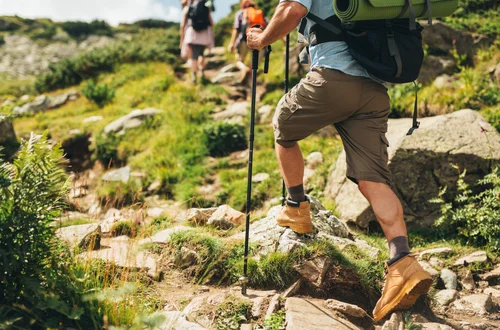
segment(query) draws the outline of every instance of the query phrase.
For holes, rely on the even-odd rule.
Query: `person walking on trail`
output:
[[[240,10],[236,13],[234,22],[232,35],[230,43],[228,47],[229,52],[232,53],[236,50],[236,67],[241,71],[241,76],[239,83],[243,84],[246,80],[251,70],[245,62],[250,49],[245,41],[246,39],[246,33],[249,28],[253,26],[258,25],[263,28],[268,24],[262,11],[258,9],[255,3],[251,0],[240,0]]]
[[[371,77],[363,67],[352,58],[344,41],[332,41],[318,44],[310,48],[311,70],[304,79],[279,101],[273,120],[277,157],[288,192],[287,200],[277,219],[279,226],[288,227],[298,233],[304,234],[312,231],[309,199],[303,192],[304,163],[302,154],[297,142],[328,125],[334,124],[342,139],[346,153],[347,177],[358,185],[360,191],[370,203],[388,241],[391,259],[386,262],[386,279],[382,295],[373,312],[375,321],[381,320],[393,310],[411,308],[419,296],[427,293],[432,282],[430,275],[422,268],[410,252],[406,225],[404,221],[402,205],[391,187],[391,175],[388,168],[388,143],[385,135],[387,131],[390,102],[386,88],[382,81]],[[309,12],[324,19],[335,15],[331,0],[280,0],[274,16],[265,30],[250,29],[247,34],[247,43],[250,48],[259,50],[282,38],[295,29]],[[307,38],[313,22],[306,18],[305,38]]]
[[[198,73],[199,71],[202,79],[204,79],[204,71],[205,65],[204,52],[206,48],[212,49],[214,45],[213,21],[210,8],[206,3],[206,0],[192,0],[185,8],[183,12],[183,18],[181,24],[181,45],[188,45],[191,57],[192,82],[196,84]]]

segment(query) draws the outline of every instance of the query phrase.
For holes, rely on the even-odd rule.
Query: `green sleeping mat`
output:
[[[336,15],[343,21],[354,21],[371,20],[401,18],[410,18],[410,11],[407,5],[407,0],[333,0],[333,4]],[[442,17],[451,15],[456,9],[458,5],[458,0],[430,0],[432,11],[432,17]],[[411,0],[413,5],[416,18],[428,18],[428,13],[427,6],[428,0]],[[404,7],[406,10],[402,13]]]

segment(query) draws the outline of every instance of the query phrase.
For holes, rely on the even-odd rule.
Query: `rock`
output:
[[[154,235],[154,236],[140,240],[138,244],[140,245],[150,243],[165,244],[169,242],[170,242],[171,236],[176,233],[184,231],[189,231],[194,229],[192,227],[182,226],[176,226],[159,232]]]
[[[226,50],[225,47],[213,47],[208,54],[208,57],[219,56],[224,56],[226,54]]]
[[[158,180],[156,180],[148,186],[148,192],[152,193],[153,192],[158,191],[162,186],[162,181],[157,179]]]
[[[239,72],[239,70],[236,66],[235,64],[229,64],[225,66],[220,70],[220,73],[237,72]]]
[[[214,120],[219,121],[233,121],[244,118],[248,115],[249,111],[249,103],[245,101],[240,102],[236,102],[230,105],[223,111],[214,114],[213,116]]]
[[[403,316],[401,312],[395,312],[391,314],[390,319],[385,322],[382,328],[382,330],[403,330],[405,329]]]
[[[500,265],[498,265],[495,269],[485,274],[480,275],[480,278],[485,281],[495,280],[500,278]]]
[[[104,174],[102,178],[103,181],[116,182],[122,181],[124,184],[128,183],[129,179],[130,179],[131,169],[128,165],[119,169],[110,171]]]
[[[216,207],[212,207],[214,208],[201,208],[203,209],[195,208],[189,209],[186,214],[186,221],[199,225],[205,225],[213,214],[218,208]]]
[[[267,173],[258,173],[252,177],[252,182],[257,183],[263,182],[269,179],[270,175]]]
[[[86,237],[87,237],[93,233],[101,230],[99,224],[86,224],[82,225],[71,226],[60,228],[56,231],[56,235],[61,239],[67,242],[71,247],[80,246]]]
[[[218,305],[219,305],[229,297],[226,293],[218,293],[216,294],[196,297],[184,308],[183,312],[187,317],[188,321],[195,322],[207,328],[213,329],[214,314],[210,311],[215,311]]]
[[[98,250],[101,248],[101,237],[102,235],[101,226],[98,226],[95,230],[87,234],[81,241],[78,245],[81,251]]]
[[[121,215],[121,211],[117,209],[113,208],[110,208],[106,213],[104,220],[105,223],[112,224],[119,221],[124,220],[124,219]]]
[[[461,281],[462,288],[468,291],[473,291],[476,289],[476,285],[471,271],[469,270],[467,270],[465,275],[464,277]]]
[[[216,70],[221,67],[226,63],[226,61],[223,57],[215,56],[214,57],[210,57],[206,60],[205,69],[206,70]]]
[[[16,151],[18,144],[17,138],[15,133],[12,119],[4,115],[0,114],[0,146],[4,148],[2,151],[9,157]]]
[[[31,96],[29,95],[25,95],[21,96],[19,100],[22,102],[26,102],[30,100]]]
[[[452,251],[452,249],[448,247],[444,247],[442,248],[438,248],[426,250],[422,252],[420,252],[419,257],[421,258],[425,256],[425,255],[444,254],[445,254]]]
[[[83,122],[84,124],[88,124],[98,122],[103,120],[103,117],[101,116],[90,116],[92,117],[85,118]]]
[[[434,299],[435,303],[439,306],[441,307],[445,307],[456,300],[459,296],[457,290],[440,290],[435,294]]]
[[[236,210],[232,209],[229,205],[222,205],[212,214],[208,220],[207,224],[210,225],[224,221],[233,224],[237,226],[241,225],[245,220],[245,214]]]
[[[233,83],[240,79],[241,75],[239,72],[220,72],[216,77],[212,79],[212,83],[215,84],[222,84]]]
[[[137,252],[134,245],[131,244],[130,240],[119,237],[110,241],[109,244],[109,248],[103,249],[96,251],[91,251],[80,254],[79,256],[85,260],[90,258],[103,260],[114,264],[119,267],[127,269],[137,269],[146,271],[148,275],[157,280],[160,280],[162,276],[156,260],[152,255],[144,251]]]
[[[259,119],[259,122],[262,124],[271,123],[274,113],[275,109],[276,108],[270,105],[265,105],[260,108],[257,111]]]
[[[207,330],[205,328],[197,324],[198,323],[189,322],[184,314],[184,313],[176,311],[167,311],[163,312],[157,313],[155,315],[163,316],[166,319],[159,325],[155,326],[155,329],[162,330],[172,330],[176,329],[189,330]]]
[[[442,56],[428,55],[424,60],[423,65],[418,78],[418,81],[423,84],[430,84],[433,80],[442,75],[451,75],[455,72],[456,68],[456,63],[452,56]],[[448,84],[448,81],[444,82]]]
[[[254,300],[251,313],[252,313],[252,318],[254,319],[258,319],[260,318],[262,314],[262,310],[265,300],[265,298],[263,297],[258,297],[254,299]]]
[[[324,300],[309,300],[297,298],[288,298],[285,305],[286,315],[286,330],[323,330],[328,329],[345,330],[360,329],[356,326],[345,319],[340,319],[333,313],[324,307]]]
[[[411,136],[406,135],[411,124],[411,119],[399,119],[389,120],[389,127],[387,137],[389,144],[390,169],[393,175],[395,190],[403,205],[408,226],[431,227],[439,213],[439,204],[430,203],[429,200],[439,195],[441,187],[448,186],[444,199],[449,200],[457,193],[456,183],[458,178],[457,170],[449,164],[457,164],[460,169],[468,168],[465,182],[473,184],[489,172],[491,161],[500,161],[500,135],[478,112],[471,110],[461,110],[451,114],[421,119],[421,127]],[[334,170],[329,177],[325,195],[334,199],[342,220],[366,229],[369,223],[376,220],[369,204],[359,191],[357,186],[346,178],[346,169],[345,152],[343,152],[337,162]],[[488,136],[483,133],[486,128]]]
[[[21,116],[33,115],[43,111],[46,110],[50,102],[48,97],[44,95],[40,95],[32,102],[26,104],[20,107],[18,107],[14,108],[13,112],[12,112],[14,115]]]
[[[433,323],[427,322],[429,323],[422,323],[418,324],[421,328],[419,329],[424,330],[454,330],[453,328],[447,325],[438,323]]]
[[[484,263],[488,261],[488,258],[486,252],[482,251],[477,251],[469,255],[463,257],[457,260],[454,264],[456,266],[465,265],[473,263]]]
[[[484,294],[476,294],[467,296],[455,302],[453,306],[457,310],[471,312],[476,313],[474,314],[484,315],[495,311],[496,307],[491,298],[491,296]]]
[[[494,298],[500,299],[500,289],[498,289],[491,287],[489,287],[485,289],[483,293],[490,296]]]
[[[363,309],[355,305],[343,302],[333,299],[329,299],[325,301],[325,307],[331,310],[333,310],[341,313],[345,315],[357,318],[361,318],[370,317]]]
[[[13,102],[15,101],[11,99],[8,99],[4,100],[0,106],[1,107],[5,107],[10,106],[16,104]]]
[[[271,300],[268,307],[265,317],[265,319],[267,319],[272,316],[271,315],[279,310],[280,304],[280,298],[281,298],[280,294],[275,294]]]
[[[321,152],[312,152],[312,153],[308,155],[306,159],[306,166],[312,169],[316,168],[319,165],[323,163],[323,156]]]
[[[126,130],[136,128],[142,125],[143,122],[147,119],[155,116],[161,113],[161,111],[157,109],[153,108],[149,108],[142,110],[135,110],[127,115],[120,118],[107,125],[104,129],[104,135],[113,134],[120,135],[124,134]]]
[[[453,76],[448,75],[444,74],[446,75],[442,75],[436,78],[433,83],[434,87],[438,88],[439,89],[451,88],[456,80]]]
[[[163,208],[150,208],[148,209],[147,210],[147,216],[153,218],[157,218],[161,216],[165,213],[165,209]]]
[[[426,261],[419,261],[419,263],[425,271],[426,271],[434,278],[438,277],[440,274],[441,273],[434,268]]]
[[[310,196],[311,200],[311,213],[314,230],[312,234],[308,235],[298,235],[291,230],[277,225],[276,218],[281,209],[281,206],[276,206],[270,209],[266,217],[251,224],[250,229],[252,235],[250,235],[250,242],[256,245],[261,254],[265,254],[277,251],[288,252],[296,246],[302,246],[306,241],[318,238],[332,239],[341,238],[349,238],[350,234],[346,226],[334,216],[332,211],[326,210],[316,198]],[[244,239],[244,233],[238,233],[230,238],[237,240]],[[349,240],[350,243],[355,244],[353,240]]]
[[[451,290],[456,290],[457,288],[457,275],[452,271],[449,269],[445,268],[441,270],[441,274],[440,276],[444,284],[446,289]]]
[[[492,73],[492,75],[498,86],[500,87],[500,64],[498,64],[495,68]]]
[[[331,259],[327,257],[323,256],[319,256],[312,259],[304,262],[300,264],[294,266],[294,268],[300,275],[304,281],[318,288],[321,288],[325,279],[326,274],[329,269],[331,265]]]
[[[199,259],[199,258],[198,254],[194,251],[184,247],[180,247],[182,248],[175,254],[174,260],[174,264],[179,268],[184,269],[189,267],[198,263]]]
[[[47,108],[48,109],[55,109],[60,107],[67,103],[70,99],[71,97],[71,100],[75,100],[78,96],[78,93],[75,91],[70,91],[70,92],[54,96],[50,96],[48,101]]]
[[[282,297],[284,298],[288,298],[294,295],[300,288],[302,284],[302,280],[300,279],[299,279],[287,289],[283,292]]]
[[[440,259],[435,257],[431,257],[429,260],[429,264],[433,267],[440,269],[444,267],[444,261]]]

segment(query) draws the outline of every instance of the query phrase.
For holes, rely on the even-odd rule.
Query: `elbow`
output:
[[[308,13],[307,8],[302,5],[302,4],[295,2],[282,2],[281,4],[285,6],[284,11],[287,18],[296,22],[300,22]]]

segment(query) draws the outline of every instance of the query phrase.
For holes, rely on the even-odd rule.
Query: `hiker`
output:
[[[229,52],[232,53],[236,50],[236,67],[241,71],[241,76],[239,83],[243,84],[246,80],[251,70],[245,62],[248,54],[251,51],[246,42],[246,33],[249,28],[255,25],[259,25],[263,28],[268,24],[261,10],[258,10],[256,4],[251,0],[240,0],[240,10],[236,13],[234,22],[232,35],[230,43],[228,47]]]
[[[183,39],[182,35],[183,36],[187,27],[188,26],[183,26],[181,23],[180,29],[181,43],[180,41],[181,57],[182,59],[187,60],[187,65],[191,67],[191,55],[190,48],[188,44],[184,43]],[[182,11],[182,17],[184,17],[187,13],[188,8],[189,10],[188,2],[190,1],[186,0],[181,0],[180,3],[181,3]]]
[[[419,264],[410,252],[402,205],[391,187],[391,176],[388,166],[388,143],[386,137],[390,104],[387,89],[382,81],[370,76],[364,68],[352,58],[344,41],[325,41],[310,47],[311,71],[288,93],[279,101],[273,120],[277,156],[288,193],[285,204],[277,218],[278,225],[290,228],[300,234],[310,233],[312,229],[309,198],[305,195],[303,186],[304,160],[297,142],[328,125],[334,124],[342,139],[346,153],[347,177],[355,183],[370,203],[388,242],[391,257],[386,264],[386,278],[383,293],[373,312],[375,321],[379,321],[395,309],[410,309],[419,296],[427,293],[432,283],[431,277]],[[249,48],[260,50],[278,40],[292,31],[303,22],[307,22],[304,33],[307,40],[312,28],[322,29],[308,18],[302,20],[309,12],[324,20],[335,15],[331,0],[281,0],[266,30],[250,29],[246,35]]]
[[[205,65],[204,52],[206,48],[211,49],[214,47],[214,34],[212,28],[214,26],[210,8],[206,4],[206,0],[193,0],[184,8],[183,17],[181,24],[181,47],[188,46],[191,57],[192,82],[196,84],[198,72],[200,72],[201,79],[204,80],[204,71]]]

